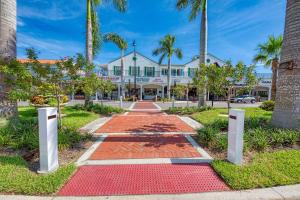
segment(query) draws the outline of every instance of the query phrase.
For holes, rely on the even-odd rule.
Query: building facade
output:
[[[126,96],[130,96],[134,93],[140,100],[150,100],[158,97],[162,98],[166,97],[167,89],[167,83],[168,65],[161,65],[157,62],[139,53],[136,53],[136,76],[135,73],[134,52],[128,54],[123,58],[124,64],[124,71],[125,93]],[[171,85],[173,86],[177,84],[182,85],[187,85],[192,83],[196,71],[199,67],[199,59],[197,58],[185,64],[181,65],[172,64],[171,69]],[[102,77],[110,80],[117,85],[117,90],[113,92],[111,98],[115,99],[119,99],[122,93],[121,90],[121,57],[103,66],[101,72],[97,73]],[[258,74],[259,78],[261,78],[258,86],[254,88],[251,94],[255,96],[263,95],[262,96],[261,100],[266,100],[270,98],[271,77],[268,73],[263,76]],[[216,64],[222,67],[226,62],[208,53],[207,60],[207,64]],[[197,97],[195,90],[191,90],[188,98],[192,100]],[[232,92],[234,97],[237,93],[239,86],[237,85],[236,89]],[[212,96],[208,94],[208,100]],[[225,99],[219,98],[220,101]]]

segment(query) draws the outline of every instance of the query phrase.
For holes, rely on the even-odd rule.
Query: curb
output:
[[[133,200],[193,200],[197,199],[206,200],[300,200],[300,184],[296,184],[298,185],[283,186],[267,188],[260,189],[246,190],[239,191],[217,192],[202,193],[186,194],[181,194],[159,195],[139,195],[117,196],[113,196],[75,197],[62,197],[54,196],[50,197],[32,196],[4,195],[0,195],[0,200],[74,200],[72,199],[79,200]]]

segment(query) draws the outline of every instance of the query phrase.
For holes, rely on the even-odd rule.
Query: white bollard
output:
[[[124,97],[120,96],[120,108],[123,108],[123,98]]]
[[[228,161],[229,161],[237,165],[241,165],[243,160],[243,141],[244,127],[244,123],[245,111],[243,110],[235,109],[231,109],[229,113],[229,118],[228,139],[228,153],[227,157]]]
[[[176,107],[175,106],[175,99],[173,95],[172,100],[172,108]]]
[[[37,173],[49,173],[54,171],[59,168],[58,159],[58,134],[57,136],[58,131],[57,108],[39,108],[38,111],[39,134],[39,138],[40,160],[40,169]]]

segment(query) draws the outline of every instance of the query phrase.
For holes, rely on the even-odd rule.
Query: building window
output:
[[[209,63],[212,61],[209,59],[206,60],[208,64]]]
[[[129,69],[129,75],[131,76],[135,76],[135,74],[138,76],[140,76],[140,67],[136,67],[136,71],[135,72],[135,67],[130,66]]]
[[[144,76],[147,77],[154,77],[155,75],[155,67],[145,67],[144,70]]]
[[[168,69],[162,69],[161,72],[162,76],[167,76],[168,74]]]
[[[113,74],[116,76],[121,76],[121,66],[114,66],[113,70],[114,68]]]
[[[188,68],[188,76],[190,77],[194,77],[196,73],[196,70],[198,69],[194,68]]]

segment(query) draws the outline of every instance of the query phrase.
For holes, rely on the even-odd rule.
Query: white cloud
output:
[[[51,57],[62,58],[62,57],[75,55],[77,53],[82,53],[83,49],[83,45],[80,44],[76,42],[72,41],[48,39],[43,39],[20,33],[19,35],[18,33],[18,44],[17,42],[18,48],[22,49],[29,48],[33,47],[39,51],[40,51],[41,55],[47,55]]]
[[[39,0],[31,0],[25,5],[20,4],[18,12],[19,16],[24,17],[42,19],[51,20],[55,21],[75,18],[81,15],[85,11],[84,9],[84,5],[85,7],[84,1],[74,0],[68,0],[68,3],[64,0],[45,1]]]

